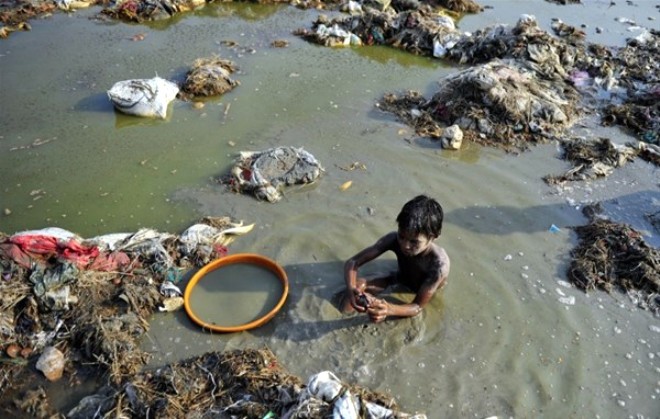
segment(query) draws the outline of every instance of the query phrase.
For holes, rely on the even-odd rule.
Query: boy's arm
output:
[[[369,308],[368,313],[372,321],[377,323],[383,321],[387,316],[406,317],[411,317],[415,316],[421,312],[431,299],[438,289],[441,289],[446,283],[449,272],[449,259],[444,251],[440,249],[439,258],[440,262],[435,280],[429,280],[422,284],[417,293],[413,302],[406,304],[392,304],[382,299],[375,299],[371,304]]]
[[[419,314],[428,303],[438,289],[442,288],[446,282],[446,277],[440,277],[432,283],[422,285],[417,293],[413,302],[405,304],[398,304],[390,303],[383,299],[375,299],[371,304],[368,310],[369,315],[371,320],[376,323],[384,321],[387,316],[404,317],[413,317]]]
[[[355,297],[364,290],[357,290],[357,272],[359,267],[372,260],[389,250],[396,239],[396,232],[385,235],[374,244],[364,249],[346,261],[344,268],[344,273],[347,290],[349,292],[351,305],[359,311],[365,311],[362,306],[355,304]]]

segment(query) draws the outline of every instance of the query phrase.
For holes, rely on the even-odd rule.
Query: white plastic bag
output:
[[[179,91],[179,87],[174,83],[159,77],[149,79],[137,79],[120,81],[114,84],[111,89],[107,91],[108,96],[115,108],[124,113],[132,115],[165,119],[167,114],[167,109],[170,102],[175,98]]]
[[[337,376],[333,373],[329,371],[323,371],[309,378],[307,390],[311,396],[317,397],[326,402],[333,402],[333,419],[360,419],[360,404],[359,400],[353,398],[350,392],[344,386]]]

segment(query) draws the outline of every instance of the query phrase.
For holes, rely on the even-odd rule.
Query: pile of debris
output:
[[[200,58],[194,61],[192,67],[188,72],[182,87],[184,93],[197,97],[204,97],[221,95],[239,85],[241,83],[234,80],[229,76],[237,70],[235,65],[232,61],[223,59],[219,57],[215,56],[214,57]]]
[[[296,34],[311,42],[330,47],[354,45],[389,45],[419,55],[434,56],[459,39],[460,33],[456,31],[453,19],[448,16],[439,15],[436,10],[427,5],[423,5],[418,8],[398,12],[377,10],[372,8],[360,9],[359,13],[335,18],[331,20],[326,15],[320,15],[310,29],[303,28],[296,31]]]
[[[283,189],[288,186],[310,184],[315,182],[324,170],[320,163],[313,155],[302,148],[283,146],[257,152],[251,151],[245,151],[241,152],[228,176],[220,179],[220,183],[228,185],[232,190],[236,192],[253,194],[257,199],[264,200],[273,203],[278,202],[282,197]]]
[[[610,293],[614,291],[624,292],[642,308],[650,310],[658,314],[660,310],[660,251],[648,245],[644,240],[641,233],[626,224],[620,224],[593,215],[590,223],[584,226],[574,227],[580,241],[577,247],[571,252],[572,260],[567,273],[569,279],[577,286],[586,291],[598,288]],[[587,206],[585,212],[593,214],[599,212]]]
[[[440,90],[427,100],[417,92],[409,92],[400,98],[393,94],[387,94],[378,105],[382,110],[393,113],[415,129],[418,135],[440,138],[444,127],[457,124],[465,133],[465,138],[479,143],[502,148],[510,151],[526,149],[530,143],[542,142],[555,137],[571,126],[579,114],[578,96],[573,88],[565,83],[548,81],[540,78],[525,62],[512,60],[504,61],[495,60],[488,63],[472,67],[446,77],[439,82]]]
[[[614,83],[627,91],[623,103],[617,104],[609,104],[604,108],[603,123],[607,125],[620,125],[629,128],[641,141],[655,145],[660,146],[660,64],[656,58],[660,53],[660,31],[652,30],[644,32],[636,38],[629,39],[626,46],[619,51],[611,61],[611,67],[615,69],[611,76]]]
[[[87,418],[95,416],[178,417],[205,417],[210,414],[220,417],[312,419],[332,416],[334,411],[343,408],[341,418],[412,418],[423,419],[424,415],[411,416],[397,411],[395,401],[385,395],[354,386],[345,386],[331,372],[323,372],[311,377],[307,386],[297,377],[290,374],[281,366],[273,353],[267,349],[246,349],[222,353],[212,352],[157,369],[136,374],[124,383],[104,387],[96,394],[86,397],[67,414],[68,418]]]
[[[562,158],[572,163],[573,167],[561,175],[548,175],[543,178],[546,183],[553,185],[573,181],[592,180],[601,177],[607,177],[613,172],[615,168],[621,167],[632,160],[638,155],[640,150],[629,146],[616,146],[609,138],[601,138],[594,141],[584,138],[570,138],[561,140],[561,146],[563,150]]]
[[[51,380],[58,380],[64,371],[75,370],[74,359],[108,373],[112,381],[119,382],[127,375],[136,373],[147,361],[147,354],[139,349],[139,340],[148,329],[147,319],[155,312],[180,308],[183,304],[180,289],[175,285],[189,269],[201,266],[227,253],[227,246],[237,236],[248,232],[254,227],[232,222],[228,217],[206,217],[178,236],[149,229],[142,229],[134,233],[110,234],[85,240],[66,230],[54,228],[22,232],[9,236],[0,234],[0,266],[2,273],[0,284],[0,333],[7,362],[0,363],[0,393],[18,383],[12,378],[28,365],[35,365]],[[54,360],[58,368],[52,369]]]
[[[206,0],[119,0],[112,2],[102,10],[101,14],[116,19],[139,23],[147,21],[152,21],[168,19],[176,14],[193,10],[202,7],[206,4]]]

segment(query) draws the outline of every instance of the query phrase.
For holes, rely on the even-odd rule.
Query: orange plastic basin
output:
[[[285,302],[289,292],[288,278],[285,271],[279,264],[268,258],[257,254],[245,253],[240,253],[223,257],[210,262],[195,273],[186,287],[184,294],[184,306],[187,313],[194,322],[204,328],[212,331],[221,332],[236,332],[248,330],[261,326],[274,317],[277,312],[281,309]],[[190,304],[190,298],[193,289],[197,284],[199,280],[209,273],[224,266],[237,263],[252,264],[266,268],[275,274],[282,284],[282,294],[276,305],[270,311],[260,318],[247,323],[236,326],[224,326],[208,323],[199,318],[194,312]]]

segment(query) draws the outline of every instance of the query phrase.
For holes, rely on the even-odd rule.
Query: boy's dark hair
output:
[[[443,210],[440,204],[435,200],[425,195],[419,195],[406,203],[403,207],[396,220],[398,224],[399,230],[407,231],[416,234],[422,233],[428,237],[438,237],[441,233],[443,218]]]

